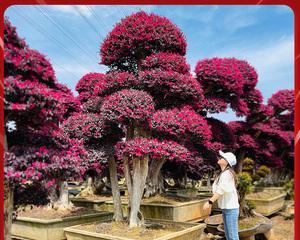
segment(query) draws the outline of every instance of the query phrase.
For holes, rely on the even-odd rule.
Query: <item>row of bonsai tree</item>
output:
[[[234,151],[238,157],[237,172],[241,171],[244,157],[252,157],[257,165],[266,165],[272,168],[283,168],[293,171],[293,157],[294,99],[293,90],[282,90],[275,93],[266,103],[257,87],[258,76],[254,68],[246,61],[233,58],[214,58],[201,60],[197,63],[194,76],[185,57],[187,44],[184,36],[180,29],[165,17],[143,12],[138,12],[121,20],[101,43],[100,52],[101,63],[109,67],[108,73],[89,73],[83,76],[77,84],[76,89],[79,95],[75,98],[69,89],[57,81],[53,68],[44,55],[32,49],[18,35],[15,28],[6,18],[4,35],[5,55],[4,107],[5,113],[5,194],[7,206],[6,219],[6,232],[9,233],[13,205],[28,203],[57,205],[67,207],[67,181],[83,179],[87,176],[109,176],[114,203],[114,219],[118,221],[123,219],[118,181],[121,176],[125,176],[129,199],[129,213],[128,221],[131,228],[142,224],[139,210],[142,197],[149,197],[164,192],[163,178],[170,177],[177,179],[186,177],[197,180],[216,169],[216,153],[219,149]],[[230,107],[243,120],[226,123],[211,116],[212,114],[224,112]],[[42,194],[32,196],[31,191],[38,191]],[[15,124],[15,129],[9,129],[10,124]],[[13,204],[13,192],[15,200]]]

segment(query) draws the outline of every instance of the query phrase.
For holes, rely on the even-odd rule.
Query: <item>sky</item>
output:
[[[257,71],[259,76],[257,87],[262,93],[265,102],[274,93],[282,89],[294,89],[294,15],[291,9],[286,6],[223,6],[219,5],[203,6],[169,6],[142,5],[136,6],[82,5],[22,6],[8,7],[5,14],[16,27],[20,37],[24,38],[30,47],[37,50],[46,55],[54,67],[58,81],[67,85],[76,95],[75,86],[79,79],[88,72],[105,72],[108,68],[99,64],[100,60],[99,52],[100,46],[106,36],[122,18],[140,10],[161,15],[167,17],[181,29],[187,39],[187,59],[193,73],[197,62],[203,58],[222,57],[234,57],[248,61]],[[226,113],[219,114],[214,116],[226,122],[238,119],[229,108]]]

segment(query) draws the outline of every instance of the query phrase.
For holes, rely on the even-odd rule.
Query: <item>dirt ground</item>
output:
[[[17,216],[24,217],[28,217],[42,219],[48,219],[46,220],[74,216],[85,214],[96,213],[97,211],[81,207],[73,207],[70,211],[69,209],[63,210],[58,210],[50,209],[46,207],[38,207],[34,206],[32,209],[28,207],[25,211],[18,211]]]
[[[163,224],[153,225],[146,227],[129,228],[128,224],[125,222],[111,222],[109,223],[98,223],[90,224],[83,226],[78,226],[77,229],[82,229],[86,231],[102,233],[115,236],[129,238],[127,239],[146,240],[150,240],[161,237],[167,234],[182,230],[183,230],[187,227],[181,226],[174,224]]]

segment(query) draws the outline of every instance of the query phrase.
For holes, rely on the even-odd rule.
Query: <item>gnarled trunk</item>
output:
[[[157,194],[159,194],[163,193],[164,189],[164,185],[163,178],[161,174],[161,169],[166,160],[164,157],[163,159],[159,160],[152,160],[150,165],[148,174],[146,182],[144,197],[148,198]]]
[[[124,156],[124,171],[128,192],[128,196],[129,200],[128,207],[129,212],[128,215],[129,223],[129,227],[135,227],[139,226],[143,224],[143,217],[140,211],[140,206],[143,194],[144,194],[144,190],[148,173],[149,156],[145,156],[141,158],[134,157],[132,160],[132,171],[128,156]],[[136,122],[132,122],[131,126],[127,129],[126,140],[129,140],[133,138],[138,136],[147,137],[149,134],[140,126]]]
[[[246,197],[246,194],[240,193],[239,196],[240,197],[239,202],[240,207],[239,210],[239,218],[243,219],[244,218],[250,217],[254,215],[253,212],[247,205],[245,197]]]
[[[4,225],[5,223],[4,230],[4,239],[7,240],[11,240],[11,233],[13,214],[13,208],[14,204],[13,199],[13,190],[12,185],[11,187],[9,183],[5,178],[4,181]],[[5,152],[8,151],[8,146],[6,133],[6,129],[4,129],[4,150]]]
[[[99,177],[101,176],[97,176],[93,178],[92,188],[93,190],[93,195],[99,195],[105,191],[107,191],[107,183],[108,179],[107,177],[101,178]]]
[[[235,169],[235,171],[238,175],[238,173],[242,172],[243,166],[243,161],[245,156],[245,152],[243,151],[242,151],[238,153],[237,159],[237,163]]]
[[[118,184],[117,171],[117,166],[115,160],[113,156],[111,156],[108,161],[109,167],[110,179],[112,191],[113,200],[114,208],[114,219],[115,221],[119,221],[123,220],[123,214],[121,200],[120,192]]]
[[[54,204],[58,201],[58,197],[56,187],[57,187],[56,184],[54,184],[49,188],[48,192],[49,190],[49,194],[48,197],[50,202],[49,202],[48,206],[49,208],[53,208]]]
[[[132,177],[130,172],[130,168],[128,156],[124,156],[124,174],[127,188],[128,194],[128,216],[130,216],[131,204],[132,188]]]
[[[130,198],[131,199],[130,206],[129,227],[135,227],[139,226],[143,224],[143,218],[139,210],[140,210],[140,206],[145,186],[147,176],[148,172],[148,166],[149,158],[150,157],[146,156],[142,159],[136,158],[133,159],[133,165],[132,190]]]
[[[65,181],[59,181],[58,183],[59,191],[59,195],[58,199],[51,204],[54,209],[59,210],[71,209],[73,206],[69,199],[68,187],[68,183]]]
[[[4,181],[4,219],[5,223],[4,232],[4,239],[7,240],[11,240],[11,233],[13,214],[13,191],[9,185],[10,184],[6,181]]]

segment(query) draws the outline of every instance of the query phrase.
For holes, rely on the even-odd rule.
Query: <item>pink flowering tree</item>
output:
[[[208,112],[213,113],[218,113],[224,111],[229,107],[235,111],[238,116],[246,116],[250,114],[251,110],[259,106],[262,100],[260,92],[255,88],[257,83],[257,74],[254,68],[245,61],[232,58],[214,58],[210,59],[205,59],[198,62],[195,69],[198,81],[202,84],[205,97],[207,101],[206,107]]]
[[[119,141],[123,135],[122,131],[120,129],[116,124],[105,122],[103,117],[100,113],[78,112],[66,120],[61,127],[70,139],[76,139],[82,141],[87,154],[86,160],[82,162],[81,166],[85,169],[85,175],[89,175],[88,182],[88,187],[80,194],[85,195],[93,194],[100,190],[94,185],[95,178],[103,176],[103,172],[106,172],[106,169],[109,168],[110,180],[114,203],[115,211],[114,220],[122,220],[123,216],[122,212],[119,188],[118,185],[117,170],[118,170],[114,156],[113,148],[117,141]]]
[[[200,82],[190,74],[190,68],[184,56],[186,52],[186,43],[185,38],[180,30],[166,18],[153,14],[148,14],[144,12],[138,12],[121,20],[105,39],[100,49],[101,63],[107,65],[110,69],[106,76],[105,81],[101,81],[94,87],[94,94],[104,99],[101,105],[100,112],[106,122],[117,124],[125,134],[125,139],[115,145],[115,156],[124,164],[124,173],[129,195],[129,227],[136,227],[143,223],[139,210],[142,197],[148,197],[163,192],[161,177],[162,169],[166,167],[166,171],[175,166],[183,170],[179,174],[187,173],[194,178],[200,178],[205,170],[205,166],[210,166],[209,159],[204,159],[207,152],[212,153],[220,144],[212,140],[212,133],[206,118],[206,100]]]
[[[247,118],[245,122],[230,122],[229,125],[234,133],[240,160],[238,166],[239,172],[242,168],[242,161],[245,157],[249,157],[255,160],[258,164],[263,164],[270,167],[279,168],[283,167],[288,170],[293,170],[293,152],[294,130],[294,94],[292,90],[281,90],[274,94],[273,94],[269,100],[267,105],[262,104],[259,108],[254,110]]]
[[[237,115],[245,117],[245,121],[235,121],[228,123],[228,132],[231,139],[230,149],[237,155],[237,161],[236,170],[239,174],[243,168],[243,160],[247,157],[254,159],[257,164],[263,164],[272,167],[283,167],[284,159],[288,160],[286,166],[291,165],[293,154],[293,91],[289,90],[282,90],[275,94],[268,100],[268,104],[263,104],[263,99],[261,93],[256,87],[258,76],[254,68],[245,61],[232,58],[214,58],[201,60],[197,63],[195,71],[198,81],[202,85],[205,98],[207,102],[206,109],[209,113],[217,113],[225,111],[229,106]],[[240,188],[241,197],[240,202],[241,208],[240,212],[242,217],[252,214],[244,203],[245,192]]]
[[[18,194],[24,192],[28,188],[34,185],[42,188],[47,187],[52,183],[59,184],[71,178],[75,178],[80,176],[80,170],[77,166],[85,152],[81,148],[81,143],[69,140],[62,135],[59,128],[59,124],[63,121],[63,118],[68,116],[73,112],[79,110],[79,105],[69,89],[57,82],[52,66],[45,56],[36,51],[29,48],[23,39],[18,36],[15,27],[12,26],[8,19],[5,19],[4,38],[4,71],[5,75],[4,83],[5,87],[4,96],[5,136],[5,160],[4,164],[5,180],[5,208],[7,212],[5,214],[6,224],[5,229],[6,239],[10,239],[10,233],[13,202],[13,192],[15,188],[17,202],[22,203],[22,198]],[[58,200],[62,203],[63,196],[60,196]]]
[[[76,86],[76,90],[79,94],[77,98],[80,102],[82,106],[82,111],[86,113],[97,113],[99,112],[99,108],[101,105],[102,100],[103,102],[103,98],[94,95],[94,89],[97,83],[102,82],[104,81],[105,75],[106,74],[98,73],[89,73],[85,75],[78,81],[78,82]]]
[[[155,52],[164,52],[177,53],[181,55],[184,55],[186,51],[186,42],[182,32],[168,19],[154,14],[148,14],[144,12],[138,12],[121,20],[108,35],[101,46],[100,50],[101,56],[101,63],[110,67],[111,70],[135,72],[139,70],[141,60]]]
[[[254,115],[260,115],[260,113],[256,113],[262,106],[262,96],[260,92],[256,87],[258,76],[254,68],[250,64],[243,60],[239,60],[234,58],[214,58],[210,59],[205,59],[198,62],[195,69],[197,80],[201,83],[206,101],[206,111],[210,113],[217,113],[224,112],[229,106],[234,112],[235,110],[237,116],[242,116],[248,119],[253,118]],[[230,149],[234,151],[238,156],[237,172],[241,171],[242,161],[245,156],[244,151],[240,151],[238,143],[234,140],[230,145]],[[250,141],[249,136],[241,136],[242,141],[250,145],[254,141]],[[231,134],[231,140],[236,139],[232,137],[236,134],[235,130],[231,124],[229,124]]]

